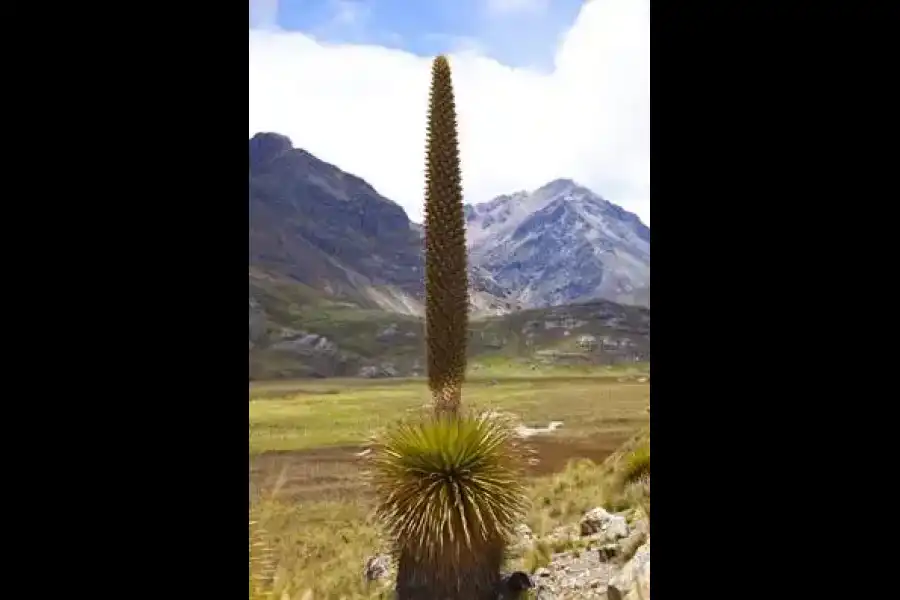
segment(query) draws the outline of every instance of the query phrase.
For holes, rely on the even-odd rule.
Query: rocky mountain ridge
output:
[[[287,137],[273,133],[259,133],[249,140],[249,339],[252,377],[359,375],[382,376],[414,374],[420,371],[424,260],[422,226],[411,222],[402,208],[380,194],[366,182],[295,147]],[[507,314],[509,323],[487,322],[475,326],[473,347],[476,353],[499,352],[517,359],[557,362],[583,350],[573,345],[576,337],[594,336],[603,352],[574,359],[605,364],[647,359],[649,352],[649,314],[634,318],[632,308],[649,304],[649,231],[638,219],[569,180],[558,180],[532,193],[522,192],[479,205],[466,205],[470,245],[470,297],[473,324]],[[564,303],[596,297],[631,300],[632,307],[610,304],[599,310],[571,307],[572,321],[586,324],[564,330],[572,339],[557,339],[554,314],[568,311]],[[603,342],[618,321],[631,323],[625,332],[637,345],[612,351]],[[533,307],[559,306],[527,318],[538,323],[540,333],[519,331],[521,318]],[[400,335],[381,335],[393,326]]]
[[[332,297],[348,299],[362,307],[421,315],[423,287],[422,227],[410,221],[401,206],[384,197],[366,182],[294,146],[287,137],[274,133],[258,133],[249,142],[250,267],[288,277]],[[502,314],[522,308],[543,307],[604,298],[619,303],[649,306],[650,230],[640,219],[569,179],[558,179],[532,192],[519,192],[465,207],[469,247],[472,308],[476,314]]]
[[[471,261],[503,289],[514,303],[523,307],[543,307],[596,299],[607,299],[618,303],[649,306],[650,272],[650,229],[636,216],[569,179],[558,179],[534,191],[501,196],[485,203],[466,206],[467,232]]]

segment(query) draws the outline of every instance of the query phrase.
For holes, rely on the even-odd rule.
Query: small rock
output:
[[[377,377],[378,372],[377,368],[373,366],[368,365],[363,367],[359,370],[358,375],[359,377],[368,378],[373,378]]]
[[[387,577],[390,570],[391,560],[389,556],[385,555],[377,555],[367,559],[364,571],[364,574],[367,581],[375,581]]]
[[[396,323],[392,323],[386,327],[376,334],[376,339],[380,341],[384,341],[390,339],[398,334],[398,326]]]

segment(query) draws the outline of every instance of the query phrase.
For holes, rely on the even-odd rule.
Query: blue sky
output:
[[[428,56],[465,49],[476,49],[481,53],[509,66],[551,70],[554,56],[560,37],[573,24],[583,0],[250,0],[250,27],[278,26],[281,30],[303,32],[323,42],[343,44],[371,44],[404,50],[422,56]]]

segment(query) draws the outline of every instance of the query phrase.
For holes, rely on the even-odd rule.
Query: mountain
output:
[[[346,299],[362,306],[408,312],[417,310],[413,298],[420,292],[422,263],[421,238],[400,206],[377,193],[368,183],[293,146],[287,137],[273,133],[259,133],[249,140],[249,264],[252,269],[289,278],[333,297]]]
[[[411,223],[402,207],[381,195],[368,183],[294,146],[289,138],[276,133],[258,133],[249,140],[249,248],[250,294],[262,314],[284,313],[284,303],[272,297],[272,289],[286,290],[292,284],[302,284],[289,293],[301,304],[309,304],[314,300],[344,302],[361,309],[380,309],[408,315],[421,315],[423,311],[423,232],[421,226]],[[504,293],[488,273],[473,266],[471,274],[473,311],[478,314],[496,314],[510,311]]]
[[[258,133],[249,142],[249,332],[251,377],[261,379],[304,376],[402,375],[421,373],[423,353],[423,228],[409,221],[404,210],[359,178],[321,160],[277,133]],[[523,306],[540,306],[606,291],[612,280],[638,281],[623,265],[642,272],[621,257],[593,266],[602,272],[579,290],[579,278],[591,274],[591,252],[606,245],[625,257],[636,256],[631,238],[646,239],[647,277],[649,273],[649,231],[634,217],[569,181],[554,182],[531,194],[521,193],[466,208],[471,241],[470,280],[472,309],[471,354],[474,360],[511,360],[533,365],[549,363],[626,363],[645,359],[649,353],[649,310],[601,302],[528,311]],[[586,350],[576,344],[582,336],[595,336],[600,342]]]
[[[470,248],[470,262],[506,292],[512,301],[524,307],[544,307],[598,299],[604,299],[623,304],[650,306],[650,229],[635,215],[605,200],[590,190],[568,179],[558,179],[534,191],[501,196],[482,204],[466,205],[467,237]]]

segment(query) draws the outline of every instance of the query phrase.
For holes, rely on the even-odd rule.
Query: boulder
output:
[[[608,599],[613,600],[616,596],[622,600],[649,600],[650,596],[650,543],[648,539],[637,551],[634,555],[610,581],[608,588]],[[613,595],[618,592],[618,596]]]
[[[605,538],[609,541],[613,542],[620,538],[627,537],[629,533],[627,521],[624,517],[610,513],[601,507],[597,507],[586,512],[582,518],[579,525],[582,536],[586,536],[601,533],[605,534]]]

